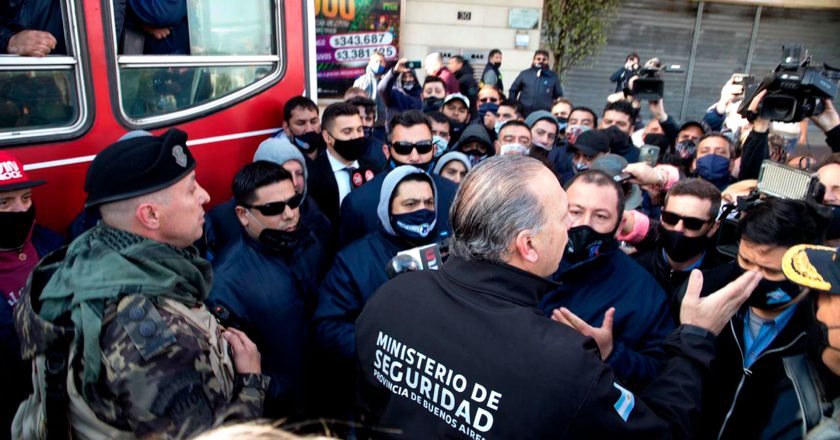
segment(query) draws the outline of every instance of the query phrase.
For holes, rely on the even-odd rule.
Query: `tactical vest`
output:
[[[24,349],[24,358],[32,360],[32,373],[33,393],[19,407],[12,425],[12,438],[26,440],[67,438],[82,439],[136,439],[132,432],[118,429],[100,420],[78,391],[76,385],[74,363],[76,348],[72,343],[74,332],[73,326],[61,326],[42,319],[33,309],[30,292],[40,292],[64,256],[63,250],[46,257],[36,268],[15,311],[15,317]],[[191,327],[205,337],[208,344],[212,372],[220,384],[221,392],[229,402],[233,397],[235,370],[230,356],[228,343],[221,335],[221,327],[207,309],[202,307],[192,309],[178,302],[160,297],[158,301],[158,309],[183,317]],[[117,308],[118,312],[103,320],[103,326],[119,316],[119,310],[133,301],[137,303],[139,295],[130,295],[120,299]],[[139,301],[150,303],[147,298],[143,297]],[[25,344],[25,340],[35,344]]]

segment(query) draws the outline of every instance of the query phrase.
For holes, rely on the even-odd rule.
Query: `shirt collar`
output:
[[[333,172],[344,170],[348,167],[359,168],[359,164],[358,160],[354,161],[349,165],[345,165],[331,154],[328,148],[326,152],[329,163]]]

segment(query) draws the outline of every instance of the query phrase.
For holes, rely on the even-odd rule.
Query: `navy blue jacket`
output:
[[[563,92],[559,77],[552,71],[548,69],[539,70],[532,67],[521,72],[514,81],[509,90],[509,96],[513,99],[518,100],[523,107],[523,115],[527,117],[532,112],[538,110],[543,110],[550,111],[554,99],[563,96]]]
[[[327,352],[347,361],[355,359],[355,339],[354,324],[364,305],[377,289],[388,280],[386,272],[386,265],[397,253],[413,246],[387,235],[381,227],[341,250],[337,255],[331,269],[320,286],[318,304],[314,318],[316,338],[320,347]]]
[[[317,382],[318,392],[324,397],[319,399],[319,415],[340,418],[351,417],[354,404],[354,379],[356,371],[355,322],[367,302],[378,288],[387,281],[386,265],[398,252],[413,247],[387,235],[381,227],[339,251],[329,272],[320,287],[318,303],[313,322],[321,378]]]
[[[210,310],[221,305],[231,314],[228,324],[241,328],[259,348],[263,373],[271,377],[271,384],[265,400],[265,415],[273,418],[293,415],[305,407],[305,382],[307,366],[310,317],[317,299],[318,270],[324,265],[324,250],[312,233],[288,255],[270,250],[246,234],[242,234],[240,238],[225,249],[214,262],[215,279],[207,303]]]
[[[344,200],[341,206],[341,220],[338,235],[338,245],[339,249],[363,237],[368,233],[378,230],[380,221],[377,215],[377,209],[379,202],[382,184],[388,173],[383,171],[371,180],[349,194]],[[437,190],[437,228],[442,238],[451,234],[449,222],[449,211],[457,189],[457,185],[450,181],[435,174],[431,174]]]
[[[171,55],[190,55],[189,28],[187,14],[187,6],[185,1],[161,0],[127,0],[129,15],[138,26],[147,25],[160,28],[166,27],[170,29],[170,34],[165,38],[159,40],[145,33],[144,46],[144,54]]]
[[[38,30],[48,32],[55,38],[57,43],[55,49],[51,51],[49,55],[66,55],[66,48],[61,8],[62,2],[50,0],[13,0],[0,2],[0,54],[6,54],[9,41],[14,35],[24,30]]]
[[[622,251],[617,249],[603,254],[592,261],[570,267],[564,260],[553,277],[554,281],[562,282],[562,286],[552,291],[542,298],[540,307],[549,318],[555,308],[566,307],[593,327],[600,327],[606,311],[611,307],[615,307],[613,330],[614,338],[614,349],[606,361],[613,369],[617,377],[628,385],[631,390],[638,391],[659,375],[664,362],[663,341],[675,327],[669,312],[669,299],[654,278]]]

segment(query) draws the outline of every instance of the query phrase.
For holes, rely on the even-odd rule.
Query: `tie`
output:
[[[350,187],[351,191],[352,191],[358,187],[363,183],[364,183],[361,174],[354,175],[358,168],[352,165],[344,168],[347,172],[350,183]]]

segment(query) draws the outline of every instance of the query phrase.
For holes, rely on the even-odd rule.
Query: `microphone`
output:
[[[412,272],[421,270],[420,265],[411,256],[399,254],[387,262],[386,268],[386,272],[388,279],[392,279],[399,274],[407,272]]]
[[[386,272],[389,279],[393,278],[397,275],[401,273],[425,270],[438,270],[441,263],[441,247],[436,243],[413,248],[400,252],[386,264]]]

